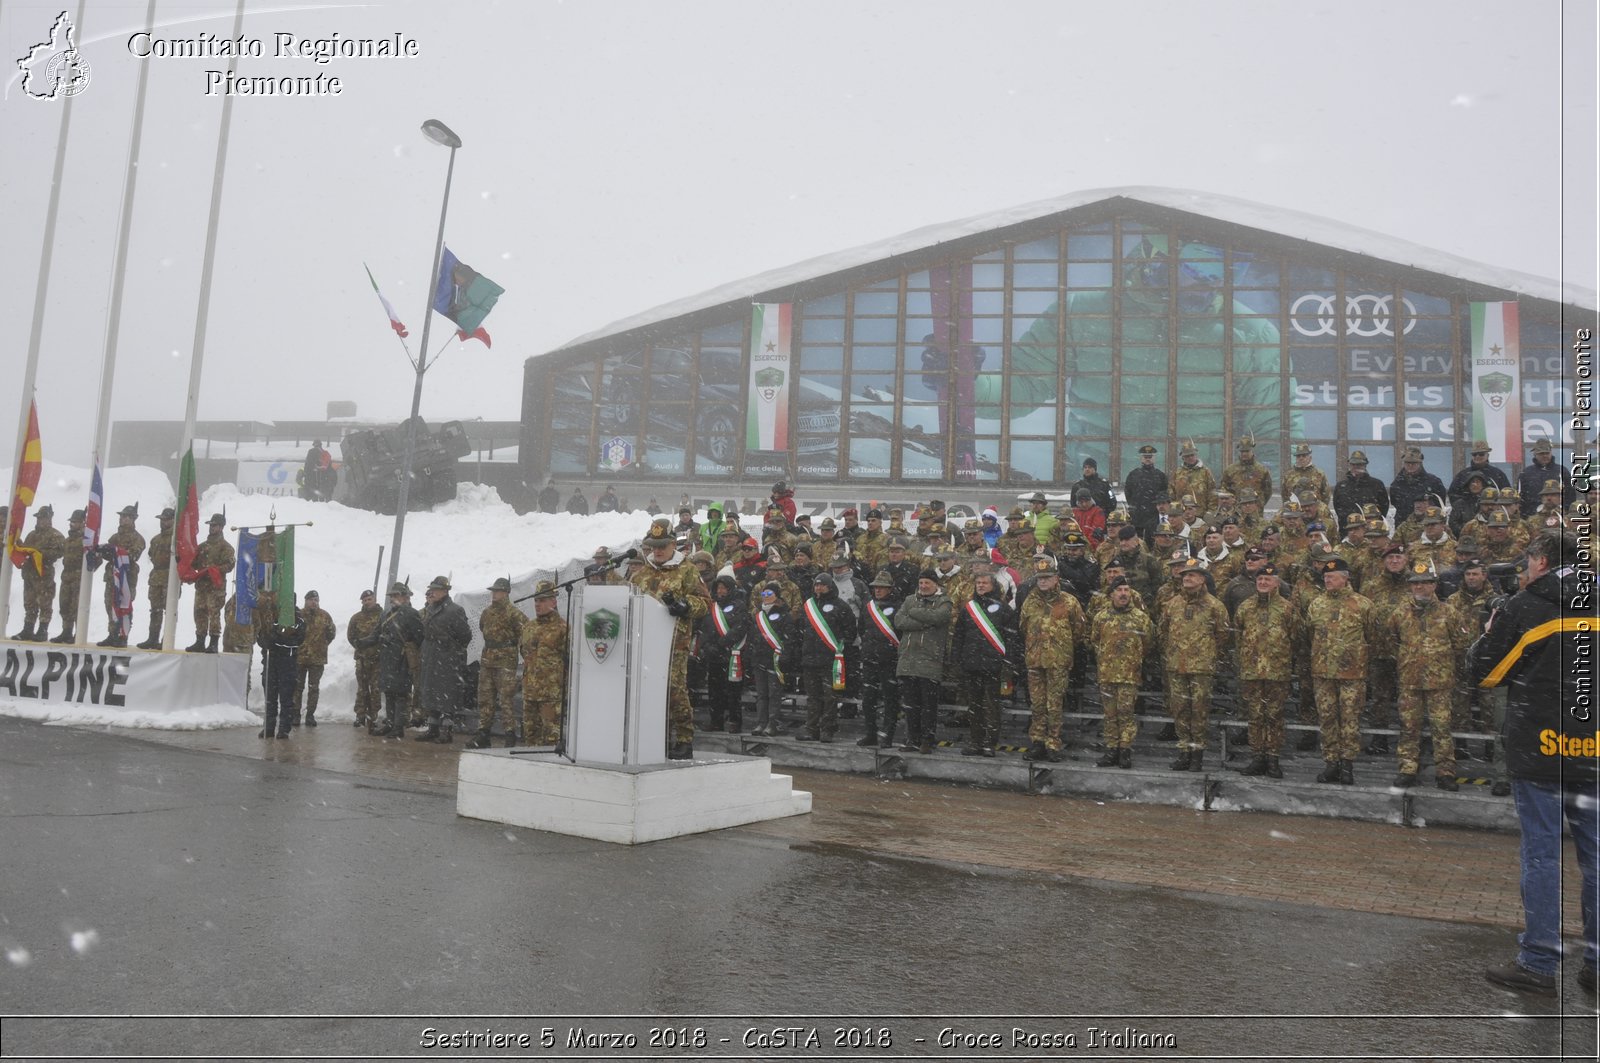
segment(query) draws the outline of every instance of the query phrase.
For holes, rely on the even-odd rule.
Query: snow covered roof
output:
[[[1250,227],[1538,299],[1596,309],[1600,303],[1594,290],[1526,273],[1496,267],[1320,216],[1210,193],[1145,185],[1082,191],[918,229],[850,249],[838,251],[736,281],[626,317],[561,345],[563,350],[688,314],[932,247],[958,239],[1032,221],[1115,198],[1120,198]]]

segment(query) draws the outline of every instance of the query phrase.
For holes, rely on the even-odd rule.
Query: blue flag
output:
[[[459,340],[479,339],[488,347],[492,346],[489,335],[481,326],[504,289],[461,262],[445,247],[442,252],[440,271],[437,281],[432,308],[457,325]]]
[[[240,530],[236,554],[235,593],[235,619],[237,623],[247,625],[252,623],[254,609],[258,600],[258,591],[262,578],[261,566],[257,559],[259,538],[256,534]]]

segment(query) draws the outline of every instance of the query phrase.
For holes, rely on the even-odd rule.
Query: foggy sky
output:
[[[398,418],[409,410],[413,376],[361,268],[366,262],[418,342],[448,152],[421,137],[419,123],[437,117],[461,135],[446,240],[454,253],[507,290],[486,323],[495,348],[451,345],[425,386],[424,417],[519,418],[522,360],[614,320],[748,275],[911,229],[1088,188],[1154,184],[1219,193],[1325,216],[1495,265],[1595,288],[1595,12],[1591,0],[1420,0],[1393,2],[885,2],[380,1],[358,5],[252,3],[245,34],[262,40],[267,58],[242,60],[240,75],[339,76],[341,96],[235,99],[199,418],[318,419],[329,399],[354,399],[363,417]],[[226,69],[226,58],[136,59],[126,45],[145,17],[143,0],[93,0],[77,35],[93,81],[75,100],[36,390],[47,459],[88,465],[116,228],[139,63],[152,64],[130,254],[113,419],[182,419],[221,97],[205,95],[207,69]],[[0,51],[8,81],[0,112],[0,369],[0,467],[10,466],[61,104],[25,98],[11,72],[65,4],[9,1],[0,5]],[[302,37],[407,35],[420,43],[416,59],[273,59],[278,32]],[[160,0],[158,38],[229,34],[233,3]]]

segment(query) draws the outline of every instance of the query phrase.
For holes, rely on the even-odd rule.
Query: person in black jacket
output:
[[[1492,450],[1486,440],[1475,440],[1472,444],[1470,464],[1456,473],[1448,490],[1448,500],[1452,508],[1458,506],[1469,491],[1468,484],[1475,474],[1481,481],[1480,491],[1486,486],[1505,488],[1511,486],[1506,473],[1488,460]]]
[[[831,574],[817,574],[812,581],[813,594],[795,614],[791,622],[792,630],[790,652],[797,650],[798,664],[807,701],[807,721],[805,730],[796,736],[799,741],[833,742],[837,730],[838,692],[834,684],[835,666],[843,667],[844,649],[856,636],[856,624],[853,612],[840,601]]]
[[[1124,482],[1124,488],[1133,526],[1148,545],[1153,545],[1153,536],[1160,519],[1157,504],[1170,500],[1170,487],[1166,473],[1155,465],[1157,448],[1149,443],[1139,447],[1140,465],[1126,475]]]
[[[1416,500],[1437,498],[1442,502],[1447,492],[1443,482],[1436,476],[1426,471],[1423,465],[1423,456],[1419,447],[1407,446],[1402,454],[1400,471],[1390,485],[1389,498],[1393,506],[1397,523],[1412,516]]]
[[[284,626],[275,622],[261,625],[257,638],[258,644],[263,649],[266,699],[264,726],[257,737],[285,739],[289,737],[293,714],[293,702],[298,666],[298,651],[306,636],[306,619],[296,610],[294,625]]]
[[[422,623],[417,611],[410,606],[411,591],[404,582],[396,582],[390,587],[389,604],[375,629],[356,643],[358,647],[376,646],[379,652],[378,665],[378,687],[384,697],[385,723],[375,734],[381,737],[403,738],[414,679],[411,672],[409,647],[420,647],[423,635]]]
[[[891,748],[900,710],[899,689],[896,677],[900,642],[893,620],[903,600],[897,596],[893,577],[886,571],[878,573],[870,583],[871,598],[863,606],[861,618],[861,640],[862,681],[861,710],[866,733],[857,745]]]
[[[974,575],[973,597],[956,610],[951,647],[951,659],[965,676],[969,693],[970,732],[968,740],[962,750],[962,755],[994,757],[1000,726],[999,690],[1004,670],[1012,666],[1020,646],[1016,612],[1001,600],[992,573],[985,569]]]
[[[1338,517],[1340,528],[1345,525],[1350,514],[1362,511],[1363,506],[1370,503],[1377,507],[1378,515],[1387,517],[1390,509],[1389,495],[1382,482],[1368,474],[1368,459],[1362,450],[1354,450],[1348,458],[1348,474],[1334,488],[1332,502],[1333,508]]]
[[[742,694],[745,683],[745,654],[748,630],[748,614],[739,594],[736,581],[732,575],[722,575],[715,578],[712,585],[713,603],[700,624],[700,645],[709,696],[711,729],[737,734],[742,730]]]
[[[1570,533],[1554,529],[1537,536],[1527,547],[1523,588],[1492,613],[1483,635],[1470,650],[1471,677],[1483,688],[1506,686],[1505,753],[1521,830],[1521,892],[1526,922],[1515,961],[1483,972],[1490,982],[1547,997],[1557,993],[1556,977],[1562,962],[1562,823],[1564,817],[1573,838],[1583,889],[1583,950],[1578,982],[1591,993],[1595,992],[1600,939],[1596,908],[1600,887],[1600,732],[1596,725],[1596,616],[1594,572],[1576,565],[1579,544]]]
[[[1548,440],[1541,439],[1534,444],[1532,462],[1521,471],[1519,485],[1522,518],[1530,517],[1539,508],[1544,482],[1553,479],[1559,480],[1562,486],[1561,509],[1566,510],[1576,502],[1576,493],[1571,483],[1570,473],[1565,466],[1554,461],[1552,443]]]
[[[1094,503],[1105,513],[1110,513],[1114,507],[1113,493],[1109,482],[1099,475],[1096,458],[1085,458],[1082,464],[1083,477],[1072,485],[1072,494],[1075,499],[1079,489],[1088,490]]]
[[[757,736],[777,736],[782,734],[782,725],[777,709],[782,697],[782,684],[779,673],[787,639],[792,638],[787,605],[771,584],[762,586],[751,607],[746,646],[748,654],[747,671],[755,693],[756,723],[750,733]]]
[[[552,479],[543,487],[538,496],[538,504],[541,512],[554,514],[561,509],[561,493]]]

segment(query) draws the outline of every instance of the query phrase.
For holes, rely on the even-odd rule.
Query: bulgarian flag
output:
[[[178,491],[178,515],[174,535],[174,546],[179,577],[183,583],[194,583],[198,575],[194,567],[198,544],[198,499],[192,442],[182,461]]]
[[[393,307],[378,287],[369,267],[364,264],[364,268],[368,274],[369,280],[389,319],[392,328],[401,339],[407,338],[409,334],[407,329],[399,319]]]
[[[31,402],[27,429],[6,531],[6,541],[12,562],[19,569],[31,560],[39,573],[43,573],[39,551],[20,546],[27,510],[33,502],[42,472],[42,449],[35,401]]]

